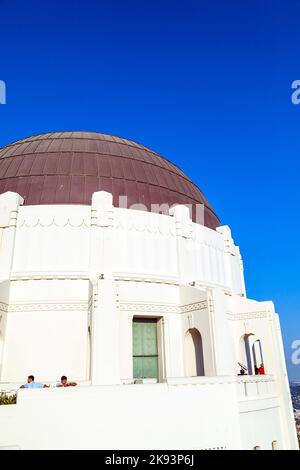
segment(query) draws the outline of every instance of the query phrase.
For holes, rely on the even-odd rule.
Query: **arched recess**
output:
[[[252,350],[254,365],[257,368],[259,368],[262,363],[264,362],[263,358],[261,341],[253,335],[254,336],[254,340],[252,346]]]
[[[195,328],[193,328],[188,330],[185,336],[184,346],[185,352],[185,375],[188,377],[201,376],[205,375],[204,363],[203,350],[202,338],[200,332]]]
[[[247,369],[246,373],[250,375],[253,373],[252,370],[253,369],[251,349],[249,343],[249,335],[245,334],[240,338],[240,342],[239,346],[240,350],[239,355],[239,364],[242,364]]]
[[[257,369],[263,361],[262,345],[260,340],[255,334],[251,333],[250,334],[246,334],[241,337],[240,342],[240,358],[239,362],[247,367],[247,374],[251,375],[255,374]]]

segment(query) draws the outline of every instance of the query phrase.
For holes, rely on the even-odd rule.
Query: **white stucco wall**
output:
[[[255,445],[267,450],[272,448],[272,442],[276,440],[278,449],[284,448],[278,401],[274,393],[274,379],[269,376],[251,378],[241,378],[222,376],[210,378],[203,377],[193,378],[173,378],[162,384],[98,386],[80,386],[76,388],[61,389],[19,390],[17,405],[0,407],[0,419],[3,424],[0,428],[0,448],[14,446],[23,449],[182,449],[253,449]]]
[[[186,207],[179,206],[172,209],[170,216],[139,211],[113,208],[111,194],[100,192],[93,195],[91,206],[70,205],[50,206],[23,206],[19,196],[9,192],[0,196],[0,347],[1,382],[20,383],[31,373],[43,382],[54,382],[63,374],[76,381],[90,381],[92,386],[63,391],[55,390],[20,392],[17,407],[12,407],[11,435],[2,445],[20,445],[25,448],[80,445],[84,448],[114,448],[145,448],[145,437],[130,425],[127,437],[120,433],[111,440],[116,427],[123,429],[120,420],[138,419],[138,410],[145,406],[148,422],[144,425],[144,433],[149,433],[149,448],[209,448],[213,447],[248,448],[255,445],[253,435],[257,426],[261,426],[257,438],[266,449],[275,435],[282,449],[296,446],[280,331],[273,304],[269,302],[257,302],[246,298],[241,256],[227,225],[214,231],[191,222]],[[132,351],[132,321],[135,316],[156,318],[158,322],[159,364],[159,383],[151,385],[120,385],[133,382]],[[240,338],[247,333],[255,334],[262,342],[266,373],[272,375],[272,394],[262,379],[239,384],[235,381],[241,354]],[[187,332],[194,330],[201,334],[205,376],[201,386],[182,383],[188,373],[186,343]],[[89,433],[71,431],[69,438],[59,439],[56,427],[61,413],[66,421],[78,418],[80,424],[86,418]],[[42,409],[49,428],[48,434],[22,436],[28,413],[32,413],[39,421]],[[161,432],[157,433],[157,416],[162,416]],[[230,377],[226,383],[218,383],[220,377]],[[232,429],[227,428],[232,420]]]
[[[2,373],[2,381],[9,382],[24,380],[29,373],[45,381],[54,381],[63,374],[74,376],[79,380],[87,380],[88,348],[88,322],[89,282],[81,280],[29,280],[27,281],[11,281],[9,308],[6,316],[5,341],[2,359],[3,364]]]

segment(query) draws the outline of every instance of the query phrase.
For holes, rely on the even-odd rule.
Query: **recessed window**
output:
[[[133,378],[151,378],[158,379],[158,355],[157,332],[157,319],[139,318],[133,318]]]

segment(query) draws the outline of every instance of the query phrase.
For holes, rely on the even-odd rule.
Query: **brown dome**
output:
[[[201,204],[205,204],[205,226],[215,229],[220,224],[218,219],[205,197],[199,189],[178,167],[148,148],[129,140],[109,135],[92,132],[55,132],[29,137],[6,146],[0,149],[0,194],[9,191],[17,192],[23,197],[25,205],[52,204],[90,204],[92,193],[101,190],[112,192],[114,200],[114,205],[118,206],[120,196],[128,196],[128,206],[139,203],[144,205],[150,210],[152,204]],[[195,207],[193,207],[193,220],[195,220]]]

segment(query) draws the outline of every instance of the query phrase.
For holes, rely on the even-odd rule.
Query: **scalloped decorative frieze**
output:
[[[160,234],[166,236],[170,236],[174,237],[176,234],[175,228],[174,221],[170,216],[166,215],[159,214],[155,212],[138,211],[130,210],[123,212],[127,209],[124,208],[115,210],[115,223],[114,228],[124,230],[140,232],[145,232],[153,234]]]
[[[128,231],[145,232],[155,235],[156,234],[167,236],[175,237],[175,230],[173,230],[171,226],[166,228],[159,226],[161,225],[147,224],[139,224],[135,222],[123,224],[121,222],[117,222],[115,226],[116,229],[128,230]]]
[[[82,227],[90,228],[90,220],[86,221],[86,220],[81,218],[76,220],[73,218],[69,218],[65,219],[61,218],[60,219],[54,218],[37,218],[29,220],[24,219],[19,221],[17,225],[18,228],[33,228],[40,227],[45,228],[54,227],[63,228],[68,226],[73,228],[77,228]]]

